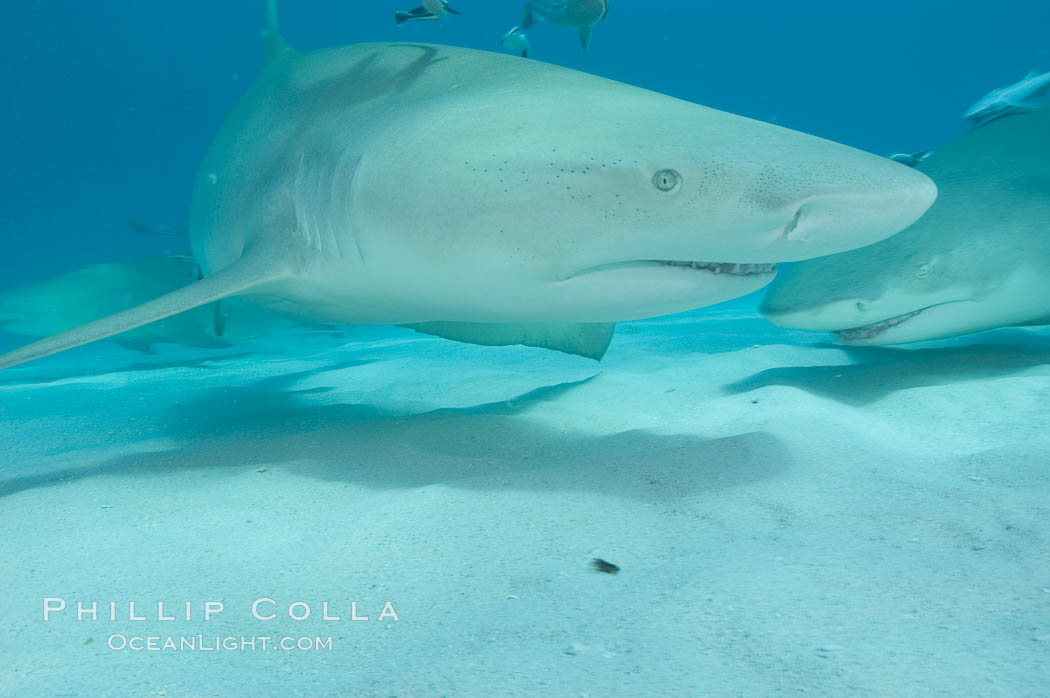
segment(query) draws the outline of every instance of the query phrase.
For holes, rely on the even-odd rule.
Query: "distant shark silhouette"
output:
[[[773,278],[772,263],[829,254],[878,241],[913,223],[937,196],[933,182],[911,168],[834,143],[583,73],[501,54],[442,46],[390,43],[362,44],[309,52],[293,51],[278,31],[275,0],[267,2],[265,68],[217,133],[196,177],[189,224],[190,244],[205,277],[149,302],[46,338],[0,357],[1,369],[135,328],[234,295],[301,320],[317,323],[398,324],[452,339],[483,344],[527,344],[598,358],[606,351],[615,321],[658,316],[716,303],[754,291]]]
[[[962,118],[973,121],[975,126],[986,124],[1002,116],[1013,113],[1033,112],[1039,109],[1039,100],[1045,97],[1050,87],[1050,72],[1041,74],[1031,70],[1020,82],[990,91],[968,109]]]

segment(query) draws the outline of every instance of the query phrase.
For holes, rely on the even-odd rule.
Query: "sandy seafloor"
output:
[[[225,350],[168,349],[149,357],[101,343],[0,374],[0,567],[0,686],[4,695],[702,696],[707,695],[1038,696],[1050,692],[1050,330],[1009,329],[903,350],[849,350],[822,343],[820,335],[780,331],[739,306],[621,326],[603,363],[533,349],[475,347],[387,328],[355,328],[339,338],[293,331]],[[114,633],[132,636],[333,636],[332,651],[112,651],[106,645]],[[43,596],[89,601],[139,601],[148,621],[76,621],[71,610],[42,621]],[[156,621],[156,600],[175,606],[221,599],[226,609],[211,621]],[[255,621],[248,607],[258,597],[311,604],[311,619]],[[621,565],[617,576],[590,570],[593,556]],[[400,621],[377,621],[385,601],[392,601]],[[342,621],[318,620],[325,599]],[[350,599],[370,621],[347,621]]]

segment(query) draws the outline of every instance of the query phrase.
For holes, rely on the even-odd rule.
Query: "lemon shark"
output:
[[[883,345],[949,337],[1002,326],[1026,324],[1050,324],[1050,109],[1000,118],[966,134],[917,165],[937,183],[941,195],[929,212],[912,227],[889,239],[868,247],[790,266],[772,285],[761,307],[765,315],[776,324],[792,328],[833,331],[840,342],[861,345]]]
[[[1008,86],[992,90],[972,105],[962,117],[971,121],[977,126],[1010,113],[1031,112],[1039,109],[1039,100],[1045,97],[1050,87],[1050,72],[1041,74],[1031,70],[1022,80]]]
[[[265,68],[217,132],[196,176],[189,219],[189,241],[204,278],[135,307],[65,331],[0,356],[1,369],[128,330],[235,294],[287,316],[315,323],[396,324],[464,342],[542,346],[599,359],[606,350],[615,321],[653,317],[708,305],[756,291],[774,277],[773,263],[829,254],[878,241],[912,224],[936,198],[936,188],[926,176],[902,165],[825,140],[569,69],[490,52],[413,43],[366,43],[306,52],[293,50],[278,31],[275,0],[266,3]]]

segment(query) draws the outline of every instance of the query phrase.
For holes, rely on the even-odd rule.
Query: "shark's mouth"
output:
[[[607,273],[651,273],[655,270],[670,268],[682,270],[675,273],[690,273],[694,271],[731,278],[754,278],[766,276],[772,277],[777,272],[776,263],[736,263],[668,260],[635,260],[633,261],[621,261],[597,265],[578,270],[562,277],[562,281],[574,278]]]
[[[932,307],[937,306],[931,306],[897,316],[869,325],[832,332],[836,340],[845,344],[856,343],[873,339],[881,335],[890,329],[906,322]]]
[[[708,271],[714,274],[725,274],[739,276],[749,276],[759,274],[768,274],[776,272],[776,263],[727,263],[684,261],[662,260],[654,260],[659,264],[668,266],[685,267],[700,270]]]

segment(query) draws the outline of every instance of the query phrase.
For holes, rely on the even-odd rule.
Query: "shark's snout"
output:
[[[836,191],[810,195],[795,204],[794,214],[779,232],[779,238],[772,243],[779,253],[778,260],[793,261],[832,254],[872,244],[900,232],[918,220],[933,203],[937,196],[937,188],[932,180],[916,170],[894,164],[892,170],[903,170],[865,184],[835,187]]]

